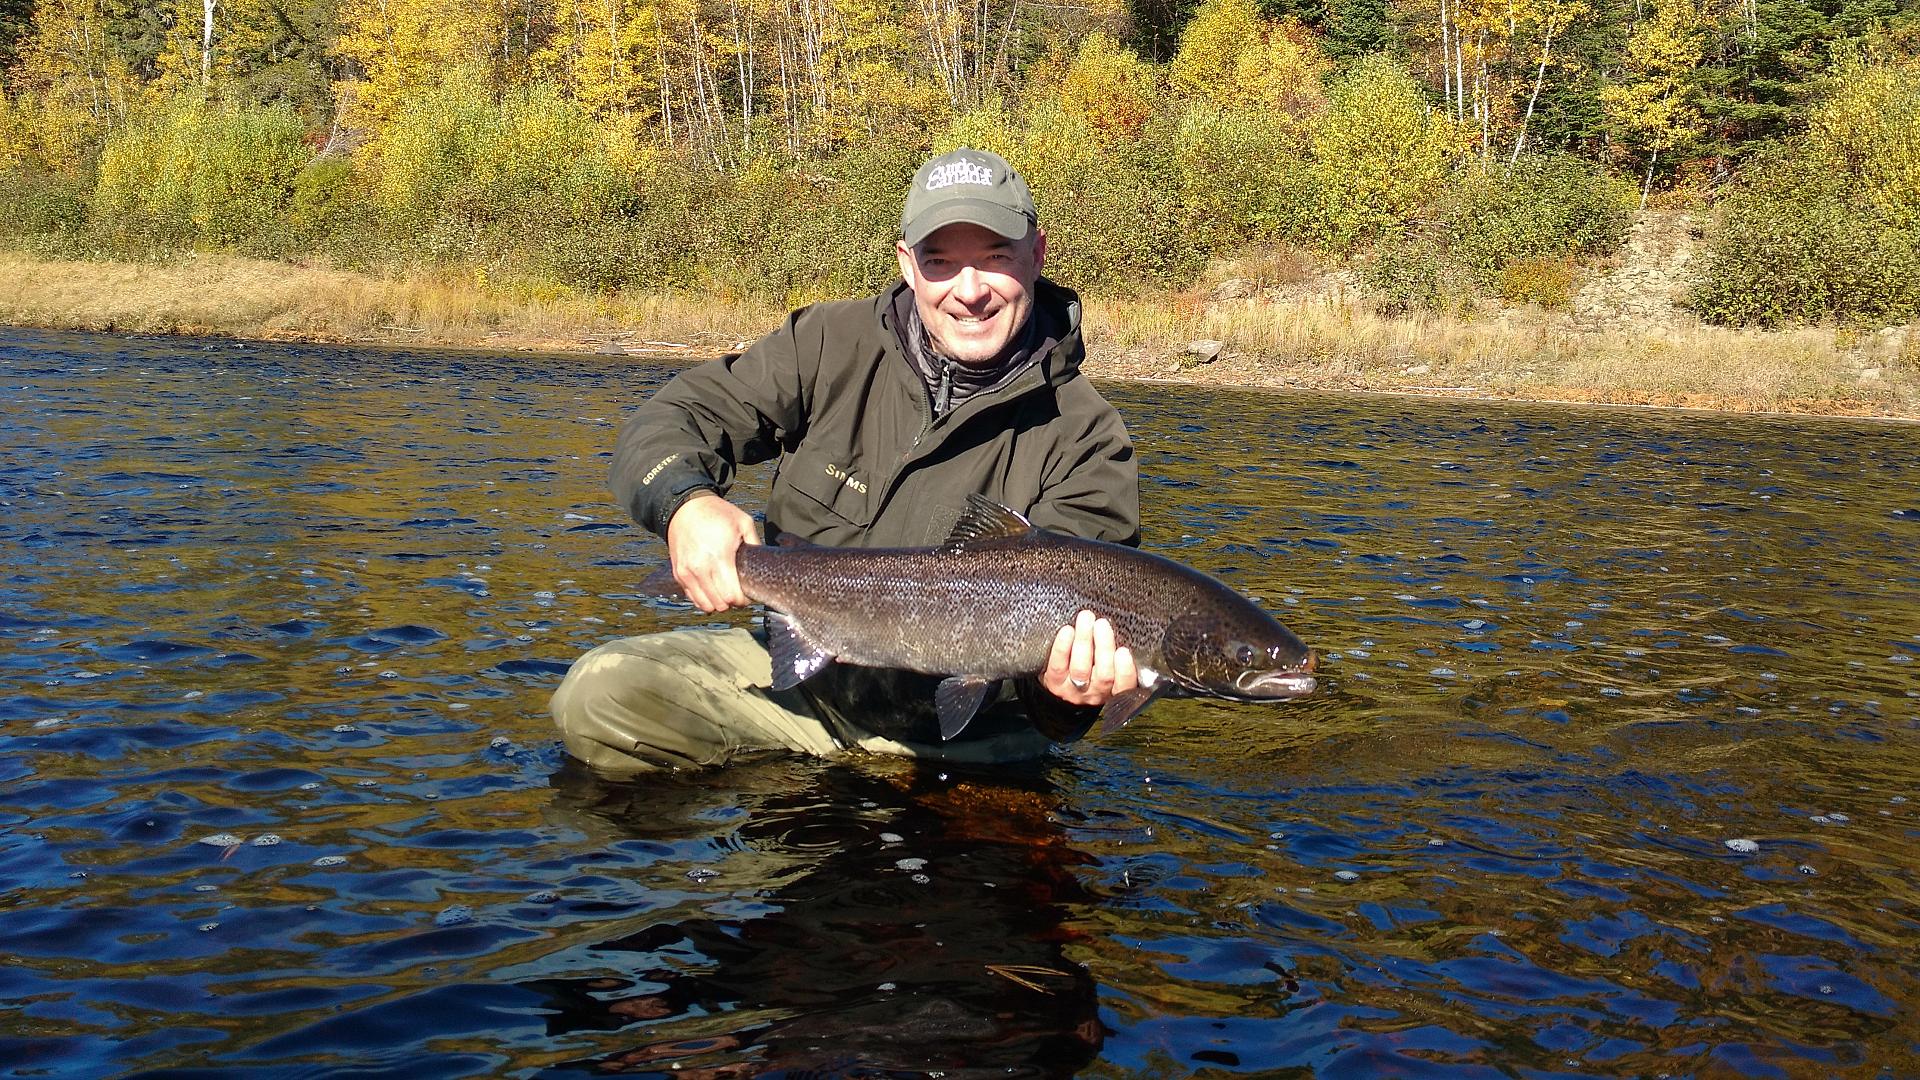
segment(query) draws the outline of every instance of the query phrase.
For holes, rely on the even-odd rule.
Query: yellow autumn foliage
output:
[[[1270,111],[1298,117],[1316,113],[1325,103],[1325,82],[1332,65],[1314,35],[1292,20],[1274,20],[1261,15],[1253,0],[1205,0],[1182,34],[1179,49],[1169,66],[1169,82],[1181,95],[1225,108]]]

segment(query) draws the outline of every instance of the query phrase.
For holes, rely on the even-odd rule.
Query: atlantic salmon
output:
[[[933,548],[832,548],[782,536],[771,545],[742,545],[735,558],[742,591],[766,608],[775,690],[792,689],[831,661],[944,675],[934,697],[943,739],[960,734],[1001,679],[1038,675],[1046,668],[1056,634],[1084,609],[1110,621],[1118,644],[1130,649],[1139,674],[1139,687],[1112,697],[1101,709],[1100,731],[1114,731],[1161,696],[1204,696],[1248,702],[1283,701],[1313,692],[1315,655],[1299,638],[1256,604],[1214,577],[1152,552],[1043,530],[1010,508],[975,494],[946,543]],[[641,588],[661,596],[685,598],[667,567],[648,576]]]

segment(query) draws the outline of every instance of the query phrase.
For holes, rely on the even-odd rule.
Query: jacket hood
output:
[[[1042,320],[1042,334],[1053,339],[1052,346],[1042,351],[1029,362],[1040,369],[1047,384],[1058,387],[1078,375],[1084,356],[1084,347],[1081,333],[1082,305],[1077,293],[1042,276],[1036,281],[1031,319]],[[904,279],[896,278],[892,285],[875,298],[876,315],[888,338],[896,341],[902,338],[896,312],[911,304],[910,288]]]

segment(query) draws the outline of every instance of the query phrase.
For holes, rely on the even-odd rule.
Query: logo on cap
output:
[[[991,186],[994,180],[992,168],[965,160],[961,160],[934,167],[929,173],[924,188],[929,192],[960,184]]]

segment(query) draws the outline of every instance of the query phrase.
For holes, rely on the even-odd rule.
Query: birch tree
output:
[[[1703,16],[1693,0],[1652,0],[1650,12],[1631,33],[1619,78],[1601,89],[1602,100],[1616,141],[1644,155],[1644,175],[1641,187],[1641,205],[1645,204],[1660,156],[1686,143],[1700,121],[1697,87],[1691,77],[1701,62],[1704,48]]]

